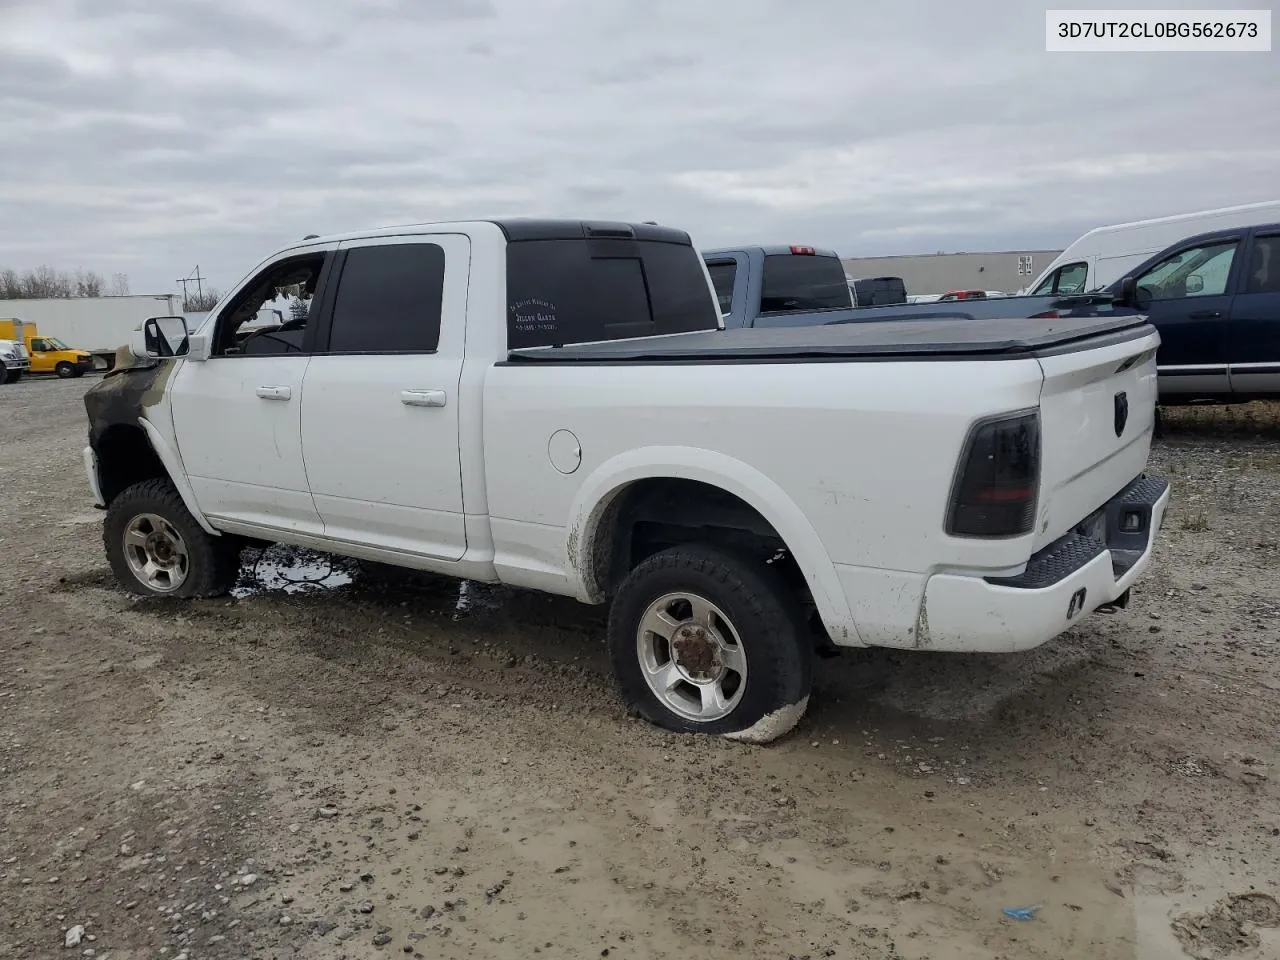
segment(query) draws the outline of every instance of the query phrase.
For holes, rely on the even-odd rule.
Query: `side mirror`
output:
[[[1126,276],[1120,282],[1118,297],[1116,299],[1117,304],[1124,306],[1131,306],[1136,308],[1138,305],[1138,290],[1136,277]]]
[[[184,318],[180,316],[150,317],[143,326],[143,340],[146,356],[153,358],[164,358],[185,356],[189,349],[189,332]]]
[[[1196,274],[1191,274],[1186,277],[1185,288],[1186,294],[1191,295],[1198,294],[1202,292],[1204,288],[1203,276]]]

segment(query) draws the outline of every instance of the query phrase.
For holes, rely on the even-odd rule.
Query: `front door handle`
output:
[[[436,407],[445,407],[447,400],[447,396],[444,390],[428,390],[416,389],[414,390],[403,390],[400,395],[402,404],[413,406]]]
[[[1198,320],[1207,319],[1216,319],[1222,316],[1221,311],[1207,310],[1193,311],[1188,315],[1190,319]]]
[[[256,395],[260,398],[272,400],[281,400],[288,401],[291,397],[291,389],[287,386],[259,386],[256,390]]]

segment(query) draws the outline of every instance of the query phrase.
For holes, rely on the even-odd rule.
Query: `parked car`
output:
[[[93,367],[93,357],[87,352],[71,348],[54,337],[42,336],[35,323],[14,318],[0,319],[0,336],[24,344],[30,360],[30,373],[54,373],[63,378],[77,377]]]
[[[1061,311],[1061,316],[1143,314],[1161,333],[1158,360],[1161,403],[1232,402],[1280,398],[1280,223],[1210,232],[1185,239],[1138,266],[1112,285],[1113,303]]]
[[[904,281],[899,277],[878,277],[853,280],[850,285],[853,303],[856,307],[890,305],[907,303],[908,299]]]
[[[1280,200],[1269,201],[1099,227],[1087,232],[1063,251],[1025,291],[1033,295],[1068,295],[1100,290],[1112,284],[1152,256],[1194,235],[1270,222],[1280,219]]]
[[[21,342],[9,339],[0,339],[0,385],[19,380],[29,369],[29,358]]]
[[[145,322],[138,365],[109,374],[85,394],[91,439],[83,455],[95,504],[105,509],[104,548],[120,584],[141,595],[185,597],[222,594],[233,584],[243,544],[278,541],[401,566],[611,604],[607,640],[620,687],[636,711],[661,726],[764,742],[786,732],[806,709],[817,620],[831,644],[953,651],[1018,651],[1044,643],[1099,607],[1124,604],[1145,567],[1169,497],[1166,481],[1144,475],[1154,421],[1156,332],[1138,316],[989,323],[846,324],[783,330],[724,330],[710,278],[685,232],[644,224],[511,220],[411,226],[307,240],[262,261],[194,332],[178,316]],[[241,335],[260,307],[290,285],[315,293],[309,313]]]
[[[981,299],[1001,297],[1006,295],[999,291],[977,290],[955,290],[947,291],[937,299],[944,302],[958,300]]]

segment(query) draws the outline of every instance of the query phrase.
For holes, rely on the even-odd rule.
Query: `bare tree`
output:
[[[103,290],[103,280],[101,276],[93,272],[77,271],[74,281],[72,297],[101,297]]]
[[[184,306],[184,312],[202,312],[211,310],[221,298],[222,294],[215,288],[204,288],[200,293],[187,295]]]
[[[123,273],[115,273],[112,277],[111,284],[108,293],[111,296],[125,296],[129,295],[129,282],[127,274]]]
[[[44,265],[21,273],[12,269],[0,269],[0,299],[87,298],[103,296],[106,284],[102,276],[94,271],[78,270],[73,274]],[[113,282],[127,292],[127,277],[123,274],[118,274]]]

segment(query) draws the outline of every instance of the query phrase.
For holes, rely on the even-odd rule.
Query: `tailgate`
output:
[[[1142,473],[1146,467],[1153,431],[1157,388],[1156,353],[1160,337],[1152,328],[1147,336],[1090,348],[1086,342],[1074,351],[1055,353],[1038,358],[1044,374],[1041,398],[1042,467],[1039,506],[1034,548],[1039,549],[1066,533]]]

